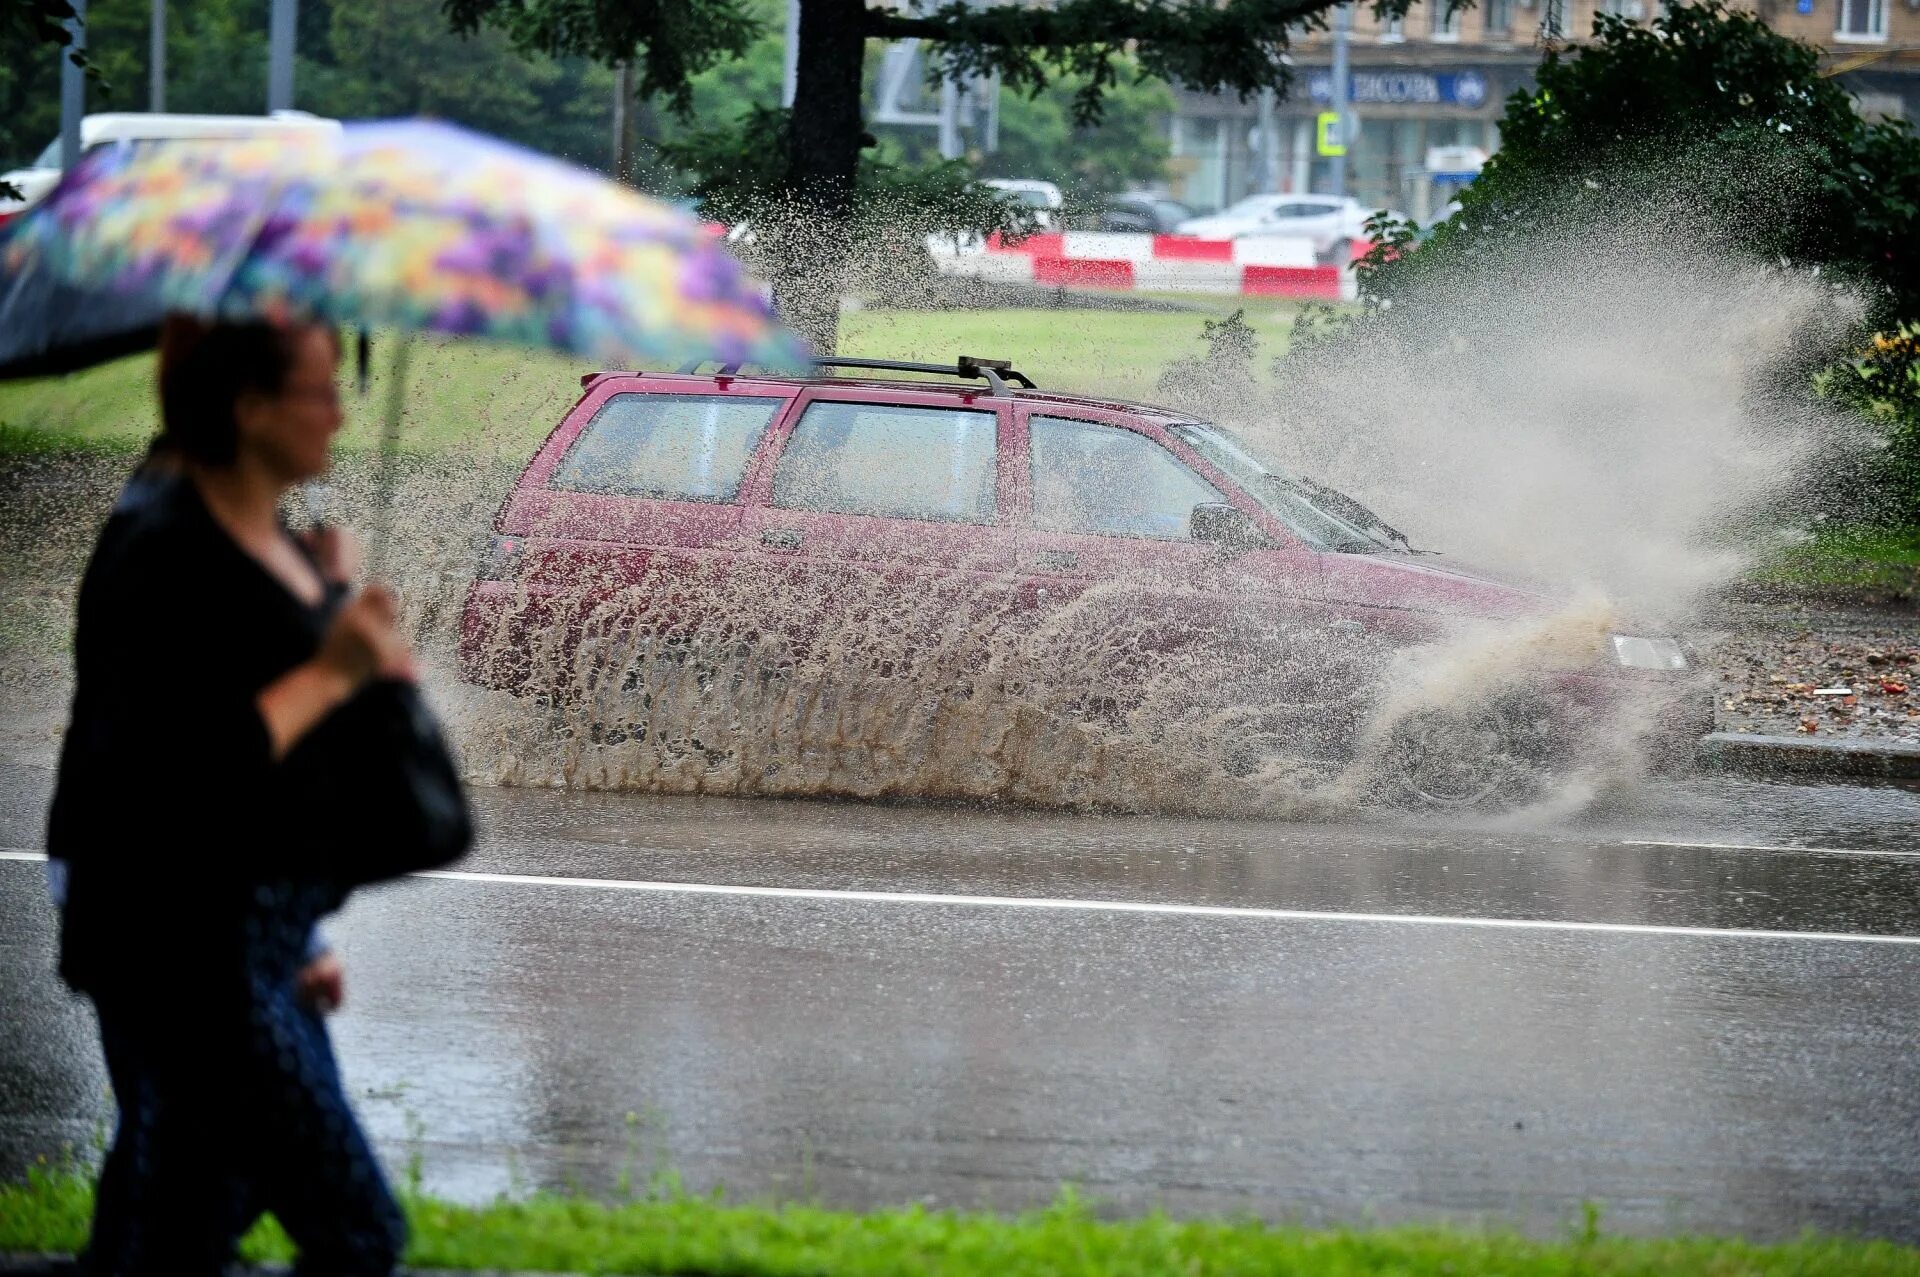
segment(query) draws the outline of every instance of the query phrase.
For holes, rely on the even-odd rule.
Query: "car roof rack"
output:
[[[848,369],[917,372],[986,380],[991,394],[997,396],[1006,395],[1009,380],[1029,390],[1038,388],[1029,377],[1012,368],[1010,361],[988,359],[962,355],[952,364],[826,356],[813,357],[809,361],[813,367],[821,369]],[[696,374],[706,361],[694,361],[678,369],[683,374]],[[718,375],[729,376],[737,374],[742,364],[724,363]]]

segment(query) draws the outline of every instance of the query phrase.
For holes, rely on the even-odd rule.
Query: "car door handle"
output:
[[[1078,561],[1076,553],[1068,551],[1043,551],[1036,555],[1035,562],[1039,568],[1051,570],[1063,570],[1076,568]]]
[[[770,548],[786,550],[799,550],[803,543],[803,538],[800,532],[792,529],[770,528],[762,531],[760,539],[762,544]]]
[[[1351,618],[1341,618],[1331,621],[1328,628],[1335,633],[1346,635],[1357,635],[1365,632],[1365,626],[1362,621]]]

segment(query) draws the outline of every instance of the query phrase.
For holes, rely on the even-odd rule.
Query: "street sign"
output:
[[[1317,115],[1317,153],[1324,157],[1339,157],[1347,154],[1346,130],[1341,129],[1342,118],[1339,112],[1322,112]]]

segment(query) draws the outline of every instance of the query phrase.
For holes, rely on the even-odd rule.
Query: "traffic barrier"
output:
[[[930,237],[927,247],[942,272],[999,282],[1114,290],[1186,291],[1333,301],[1352,299],[1357,294],[1349,264],[1366,250],[1365,242],[1353,241],[1346,264],[1323,262],[1312,239],[1260,235],[1228,240],[1156,234],[1072,231],[1036,234],[1012,245],[995,236]]]

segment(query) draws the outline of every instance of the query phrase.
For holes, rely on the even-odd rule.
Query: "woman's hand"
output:
[[[411,648],[398,627],[398,609],[394,597],[385,586],[371,585],[346,600],[337,612],[315,660],[326,670],[345,680],[353,691],[372,676],[407,680],[415,676]]]
[[[315,656],[286,673],[262,690],[255,702],[267,729],[273,759],[283,759],[309,731],[374,677],[411,681],[416,676],[411,649],[398,626],[397,606],[391,593],[383,586],[373,585],[348,598],[338,610]]]
[[[344,973],[342,965],[335,954],[329,951],[314,958],[298,971],[295,978],[296,993],[305,1003],[324,1015],[339,1010],[344,1004]]]
[[[360,570],[363,560],[362,548],[357,537],[348,529],[332,524],[318,524],[300,535],[300,539],[314,559],[323,578],[333,584],[350,585]]]

